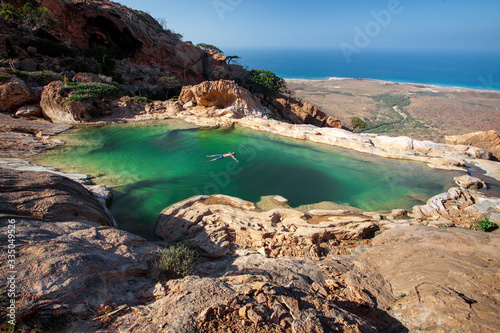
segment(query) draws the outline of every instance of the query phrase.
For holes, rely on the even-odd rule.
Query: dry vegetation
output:
[[[348,79],[344,80],[326,80],[320,81],[298,80],[287,80],[287,85],[297,97],[319,107],[322,111],[339,119],[349,127],[351,117],[356,116],[366,121],[368,128],[361,131],[371,133],[381,133],[394,136],[403,135],[418,139],[444,142],[445,135],[463,134],[477,131],[494,130],[500,130],[500,92],[430,86],[418,84],[409,84],[370,80]],[[410,105],[395,107],[391,100],[381,100],[378,96],[410,97]]]

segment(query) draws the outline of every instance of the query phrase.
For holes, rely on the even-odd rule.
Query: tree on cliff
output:
[[[235,55],[233,56],[227,56],[226,59],[228,64],[230,64],[230,62],[234,60],[241,59],[241,57]]]
[[[270,71],[266,70],[256,70],[254,69],[248,72],[248,76],[251,82],[268,90],[277,93],[283,93],[290,94],[291,92],[287,87],[284,79],[279,77],[274,73]]]
[[[220,54],[221,54],[225,53],[217,47],[213,45],[204,43],[200,43],[196,45],[196,46],[208,52],[213,51]]]

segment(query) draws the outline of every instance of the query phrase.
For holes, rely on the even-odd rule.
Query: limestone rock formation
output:
[[[292,209],[278,209],[262,212],[257,209],[254,204],[238,199],[222,195],[208,196],[199,196],[181,202],[170,207],[162,212],[156,223],[155,233],[170,242],[177,242],[181,237],[189,237],[209,257],[221,257],[233,254],[236,250],[249,249],[254,249],[268,257],[280,257],[288,255],[306,255],[321,258],[327,253],[329,248],[334,248],[344,241],[367,238],[373,235],[380,227],[370,217],[362,216],[352,213],[348,215],[343,212],[338,216],[333,212],[329,215],[322,216],[322,222],[318,221],[314,224],[308,223],[306,214]]]
[[[15,117],[34,118],[41,118],[43,114],[42,111],[41,107],[38,105],[30,105],[28,106],[24,106],[18,109],[15,114]]]
[[[115,222],[112,216],[92,194],[82,186],[62,176],[43,172],[24,172],[0,168],[1,196],[0,213],[12,216],[34,219],[52,220],[57,218],[59,221],[83,219],[87,221],[101,224],[107,226],[114,226]]]
[[[500,136],[498,132],[493,130],[489,131],[476,132],[462,135],[448,136],[446,138],[446,144],[461,145],[472,146],[482,148],[491,151],[493,155],[496,159],[500,160]]]
[[[320,127],[330,127],[347,129],[339,120],[331,116],[328,116],[321,111],[316,107],[310,104],[288,96],[281,95],[273,99],[272,102],[273,110],[284,119],[290,121],[295,124],[311,124]]]
[[[8,81],[0,84],[0,112],[15,112],[18,108],[31,103],[34,102],[34,97],[30,89],[22,80],[12,77]]]
[[[234,81],[222,80],[216,81],[206,81],[198,85],[192,86],[186,86],[182,88],[182,91],[178,99],[180,104],[184,105],[188,104],[202,106],[208,108],[225,109],[230,108],[239,114],[244,115],[254,114],[255,115],[261,115],[263,109],[261,105],[256,104],[251,93],[247,90],[237,85]]]
[[[373,240],[373,247],[360,256],[359,260],[375,270],[385,280],[391,285],[394,297],[398,299],[392,307],[391,314],[400,320],[408,330],[417,332],[454,331],[500,332],[500,325],[498,298],[497,278],[500,261],[500,233],[489,234],[456,228],[431,228],[413,226],[395,228],[387,231]]]
[[[54,122],[72,123],[76,123],[84,121],[89,121],[96,115],[102,114],[107,108],[108,104],[101,100],[81,101],[71,101],[66,93],[60,89],[65,86],[63,82],[59,81],[54,81],[45,87],[41,97],[40,105],[45,116]]]
[[[0,113],[0,157],[18,157],[23,158],[31,156],[51,148],[58,146],[61,142],[49,139],[49,136],[60,133],[70,128],[70,126],[59,124],[54,124],[48,121],[40,119],[33,120],[28,120],[24,118],[15,119],[8,114]]]

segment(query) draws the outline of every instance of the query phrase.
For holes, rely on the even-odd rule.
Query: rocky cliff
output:
[[[180,93],[180,87],[189,84],[197,85],[203,82],[197,89],[198,95],[203,97],[204,103],[197,98],[198,105],[220,106],[220,100],[229,96],[226,87],[217,86],[220,79],[230,79],[243,84],[248,81],[248,73],[240,66],[227,64],[225,55],[205,51],[188,42],[183,42],[181,36],[161,25],[147,13],[137,11],[110,1],[40,0],[37,5],[48,9],[51,24],[42,24],[34,28],[20,21],[7,20],[0,15],[0,26],[3,33],[0,37],[4,44],[0,46],[0,55],[12,61],[3,61],[3,66],[9,68],[0,74],[4,80],[8,78],[9,82],[0,82],[0,111],[16,113],[20,107],[40,101],[41,87],[58,80],[82,82],[99,82],[118,85],[130,94],[157,100],[165,100]],[[279,94],[253,95],[244,88],[237,88],[239,96],[244,90],[246,95],[237,99],[247,102],[235,106],[241,109],[239,113],[248,113],[254,109],[264,107],[280,119],[294,123],[312,124],[317,126],[342,128],[343,124],[333,117],[327,116],[317,108],[292,97]],[[97,105],[100,101],[95,99],[86,105],[76,104],[64,107],[65,111],[54,117],[53,106],[48,100],[43,101],[44,115],[54,121],[75,122],[86,121],[89,113],[102,113],[102,109],[109,109],[109,105]],[[180,103],[185,104],[188,99],[184,94]],[[85,112],[89,108],[97,112]]]
[[[105,72],[111,76],[113,69],[122,75],[126,83],[133,85],[135,80],[140,80],[142,85],[156,84],[155,80],[164,75],[172,75],[187,83],[197,83],[207,79],[224,78],[228,76],[226,63],[214,55],[198,48],[189,42],[183,42],[179,35],[163,27],[147,13],[134,10],[111,1],[38,0],[38,6],[49,9],[51,23],[33,31],[18,28],[14,25],[3,22],[7,26],[4,32],[5,45],[0,51],[4,58],[17,58],[16,62],[21,69],[29,71],[49,69],[60,71],[61,69],[79,71],[84,67]]]
[[[0,241],[7,242],[9,225],[16,225],[16,322],[28,331],[93,332],[97,331],[116,332],[244,332],[361,332],[456,331],[499,332],[497,279],[499,259],[499,232],[491,234],[451,227],[446,221],[437,219],[426,226],[398,211],[385,214],[365,214],[343,210],[311,210],[305,213],[286,208],[262,211],[252,203],[225,196],[198,197],[177,204],[164,210],[157,223],[157,232],[171,242],[185,236],[198,247],[200,255],[194,266],[194,275],[165,281],[156,266],[162,244],[153,244],[131,234],[105,225],[110,223],[107,213],[83,186],[64,177],[45,172],[22,172],[0,168],[0,191],[2,206],[0,213]],[[6,288],[7,270],[0,272],[1,288]],[[7,262],[7,251],[1,251],[0,259]],[[4,293],[0,302],[9,301]],[[41,189],[34,192],[22,188]]]

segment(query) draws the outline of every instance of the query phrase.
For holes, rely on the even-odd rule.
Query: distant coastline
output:
[[[234,49],[226,50],[226,54],[237,55],[241,57],[240,64],[251,69],[267,69],[286,79],[325,80],[333,78],[359,78],[363,80],[374,80],[410,84],[419,84],[429,86],[495,91],[500,91],[500,51],[439,51],[431,50],[427,51],[393,50],[367,50],[362,52],[354,57],[352,63],[347,63],[341,52],[337,49]]]
[[[306,78],[291,78],[283,77],[287,81],[304,82],[311,81],[309,82],[332,81],[339,81],[356,80],[372,82],[377,82],[383,84],[403,84],[410,85],[432,89],[440,89],[438,88],[447,89],[455,89],[459,91],[465,91],[472,90],[486,92],[496,92],[500,91],[500,88],[496,89],[475,88],[469,87],[451,85],[441,84],[433,84],[417,82],[395,81],[391,80],[375,79],[371,78],[337,77],[313,78],[314,79]]]

